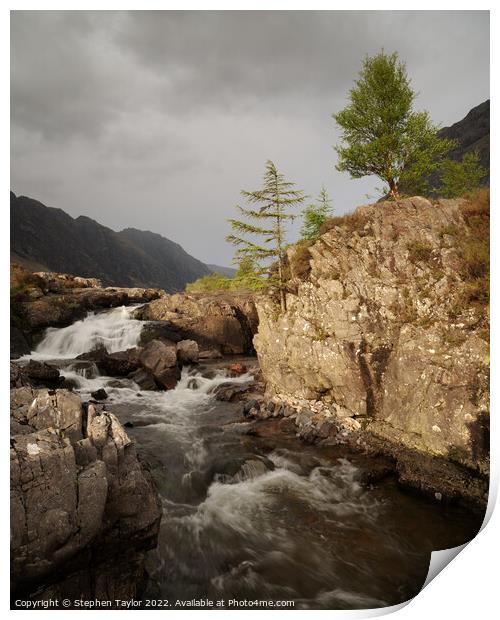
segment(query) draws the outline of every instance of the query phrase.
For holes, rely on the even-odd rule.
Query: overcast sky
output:
[[[489,97],[489,17],[487,12],[101,12],[17,11],[12,13],[11,48],[11,188],[17,195],[26,195],[76,216],[84,214],[116,230],[131,227],[158,232],[181,244],[189,253],[207,262],[230,265],[234,249],[223,241],[241,189],[258,189],[267,159],[272,159],[280,170],[308,194],[315,197],[324,183],[338,213],[346,212],[376,196],[375,188],[382,184],[374,179],[353,180],[335,170],[336,155],[332,147],[339,138],[331,113],[341,109],[365,54],[398,51],[419,94],[416,107],[428,110],[435,122],[446,126],[461,119],[473,107]],[[290,234],[297,234],[298,222]]]

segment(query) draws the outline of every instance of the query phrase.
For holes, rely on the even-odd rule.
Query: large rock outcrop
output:
[[[137,318],[159,323],[146,326],[145,337],[156,338],[165,338],[175,341],[189,339],[198,343],[200,350],[216,350],[228,355],[253,354],[252,338],[257,330],[258,318],[252,293],[213,293],[211,294],[184,294],[166,295],[152,301],[137,314]]]
[[[292,292],[287,294],[287,311],[283,314],[270,299],[258,300],[259,330],[253,339],[269,394],[323,402],[338,419],[356,418],[367,432],[388,443],[464,466],[481,476],[487,474],[489,465],[488,338],[488,318],[484,298],[487,293],[487,237],[487,230],[489,219],[489,204],[482,195],[477,204],[460,200],[431,202],[419,197],[361,207],[352,215],[331,220],[330,230],[321,235],[313,245],[292,248],[289,255],[292,275],[301,273],[291,281]]]
[[[92,567],[93,573],[99,573],[98,565],[103,562],[112,565],[114,557],[126,553],[144,570],[142,553],[156,544],[161,512],[157,493],[151,475],[138,459],[134,445],[114,415],[99,405],[89,404],[83,407],[78,395],[66,390],[37,390],[30,387],[11,389],[11,574],[14,590],[29,591],[35,586],[57,582],[73,573],[78,582],[78,569]],[[92,583],[84,594],[92,597]],[[135,586],[131,582],[129,592],[135,594]]]

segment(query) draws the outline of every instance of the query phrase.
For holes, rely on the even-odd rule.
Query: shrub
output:
[[[410,261],[414,263],[419,262],[428,262],[432,255],[432,246],[425,242],[420,240],[415,240],[408,243],[407,247],[409,254]]]
[[[462,261],[461,274],[465,281],[463,296],[465,302],[469,304],[478,304],[485,305],[489,303],[489,247],[490,229],[489,202],[489,190],[483,189],[469,194],[467,203],[462,207],[461,211],[470,233],[459,238],[457,248]]]
[[[231,283],[231,279],[218,273],[213,273],[186,285],[186,292],[209,292],[221,290],[229,290]]]
[[[254,273],[249,273],[241,275],[236,274],[235,278],[229,278],[217,273],[214,273],[200,278],[194,282],[187,284],[185,290],[189,293],[224,291],[254,291],[263,290],[267,285],[267,281]]]
[[[349,232],[358,232],[363,231],[368,221],[367,215],[357,210],[352,213],[346,215],[329,218],[324,221],[320,228],[320,234],[323,234],[337,227],[343,228]]]
[[[464,154],[462,161],[446,160],[442,164],[441,187],[438,191],[444,196],[450,198],[462,196],[472,188],[479,186],[480,182],[486,176],[487,171],[479,162],[479,155],[476,151]]]
[[[311,269],[310,260],[312,259],[309,249],[313,242],[306,240],[302,240],[295,244],[288,254],[290,265],[291,275],[305,281],[309,276]]]

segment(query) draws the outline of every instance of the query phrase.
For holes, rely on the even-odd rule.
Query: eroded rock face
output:
[[[77,395],[65,390],[48,391],[22,387],[11,391],[11,569],[14,589],[28,587],[46,578],[86,551],[107,559],[124,550],[139,551],[153,547],[156,543],[161,512],[158,497],[151,476],[138,460],[134,445],[113,414],[104,410],[103,406],[90,404],[85,409]]]
[[[309,248],[311,271],[307,281],[295,281],[296,292],[287,294],[287,311],[283,315],[270,300],[258,300],[259,330],[254,341],[269,395],[280,394],[322,402],[334,408],[337,414],[361,420],[369,432],[392,443],[462,464],[481,474],[488,473],[489,461],[488,344],[484,334],[485,320],[479,307],[459,305],[459,295],[465,285],[460,270],[461,258],[456,246],[457,235],[471,234],[463,215],[464,201],[444,201],[433,204],[421,197],[358,208],[354,225],[336,227],[324,234]]]
[[[151,302],[141,310],[137,317],[144,320],[162,322],[151,329],[156,329],[156,338],[161,337],[161,329],[165,330],[166,338],[173,341],[186,340],[193,340],[198,343],[200,350],[217,350],[226,355],[252,354],[253,350],[252,338],[257,329],[258,319],[252,294],[223,293],[207,295],[201,294],[182,294],[166,295]]]

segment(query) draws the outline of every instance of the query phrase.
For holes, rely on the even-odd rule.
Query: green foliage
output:
[[[194,293],[199,292],[211,292],[227,290],[228,291],[257,291],[265,289],[267,285],[266,280],[260,276],[251,258],[247,257],[241,260],[238,270],[233,278],[229,278],[217,273],[211,274],[186,285],[186,292]]]
[[[324,222],[332,213],[331,201],[326,190],[323,186],[315,203],[309,205],[302,211],[303,219],[303,225],[300,232],[303,238],[309,240],[313,240],[319,236],[321,227]]]
[[[414,112],[413,105],[416,95],[411,87],[404,63],[398,62],[397,53],[389,55],[382,52],[372,57],[366,57],[358,79],[349,94],[349,104],[345,109],[333,116],[342,131],[341,136],[345,145],[336,147],[339,158],[337,170],[349,172],[354,179],[369,175],[376,175],[386,183],[393,198],[398,198],[398,187],[400,183],[413,192],[423,193],[427,185],[426,176],[436,170],[445,154],[455,145],[455,141],[440,139],[437,135],[438,128],[431,122],[427,112]]]
[[[231,283],[231,278],[226,277],[218,273],[214,273],[198,279],[194,282],[186,284],[185,291],[189,293],[198,292],[209,292],[223,290],[229,290]]]
[[[302,203],[305,197],[302,191],[294,189],[295,184],[285,180],[272,161],[267,161],[263,186],[260,190],[240,192],[249,205],[256,205],[255,209],[247,207],[243,208],[238,205],[237,209],[245,219],[241,220],[232,219],[228,220],[234,232],[225,238],[237,247],[236,258],[240,263],[242,259],[250,258],[256,267],[258,275],[267,275],[266,283],[271,287],[279,292],[282,311],[286,310],[286,299],[285,295],[286,281],[284,270],[285,266],[285,223],[296,216],[286,211]],[[247,235],[261,237],[260,245],[245,238]],[[277,270],[272,269],[272,260],[277,261]],[[262,221],[262,225],[257,224]]]
[[[442,164],[441,169],[442,173],[441,178],[441,187],[435,191],[444,196],[450,198],[462,196],[466,193],[478,187],[481,181],[487,173],[486,169],[479,163],[479,155],[476,151],[465,154],[460,162],[447,159]]]

